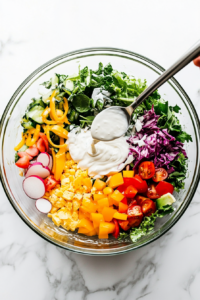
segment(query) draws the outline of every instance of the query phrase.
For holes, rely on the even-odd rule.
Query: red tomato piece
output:
[[[141,206],[143,201],[148,200],[150,199],[139,195],[136,195],[135,199],[137,203],[137,204]]]
[[[156,211],[156,205],[152,200],[148,199],[148,200],[143,201],[141,205],[143,214],[146,216],[149,216]]]
[[[148,198],[153,199],[158,199],[160,197],[158,193],[157,194],[156,185],[154,184],[150,184],[148,188],[147,195]]]
[[[144,216],[137,216],[129,218],[129,223],[131,227],[138,227],[142,221],[143,217]]]
[[[119,236],[119,225],[117,220],[115,219],[113,219],[113,221],[115,225],[115,231],[111,234],[117,239]]]
[[[148,186],[145,180],[141,180],[143,179],[138,175],[135,175],[132,179],[132,184],[138,191],[138,193],[145,193],[147,191],[148,187]]]
[[[159,182],[165,180],[168,176],[168,175],[167,171],[163,168],[159,168],[155,170],[155,173],[153,177],[152,178],[153,181],[155,182]]]
[[[174,189],[173,185],[167,182],[163,181],[162,181],[156,186],[156,190],[158,194],[160,197],[165,194],[170,193],[172,194],[174,190]]]
[[[127,205],[128,205],[128,200],[125,196],[121,201],[123,203]]]
[[[137,191],[133,186],[129,186],[125,189],[124,194],[127,198],[134,198],[137,193]]]
[[[37,156],[39,153],[39,151],[36,147],[32,146],[33,147],[29,147],[25,152],[29,155],[33,157]]]
[[[32,160],[34,158],[27,153],[25,152],[19,152],[17,153],[20,158],[21,158],[25,156],[26,156],[30,159],[28,160]]]
[[[30,163],[28,156],[24,155],[26,156],[24,156],[18,160],[18,161],[14,164],[20,168],[26,169],[26,167],[27,169]]]
[[[131,226],[130,227],[129,221],[125,221],[119,220],[118,223],[119,221],[119,226],[125,231],[129,230]]]
[[[122,184],[126,187],[129,187],[127,186],[132,185],[132,182],[133,178],[125,177],[122,179],[124,180],[124,184]]]
[[[137,205],[138,205],[137,201],[135,199],[131,199],[130,203],[129,201],[129,206],[132,205],[132,206]]]
[[[127,211],[128,218],[131,217],[143,217],[143,215],[141,207],[139,205],[131,204],[130,204]]]
[[[200,67],[200,56],[198,57],[197,58],[193,60],[194,65],[197,65],[195,66]]]
[[[36,145],[39,151],[41,152],[45,152],[46,148],[45,149],[45,144],[42,138],[41,138],[37,141]]]
[[[40,138],[42,138],[43,141],[45,145],[46,151],[49,152],[49,145],[47,137],[45,134],[40,132],[39,134]]]
[[[47,177],[44,181],[45,186],[45,190],[48,191],[52,190],[58,183],[53,176],[54,175],[51,175]]]
[[[154,176],[155,172],[155,167],[153,163],[154,162],[146,161],[144,162],[142,162],[139,166],[139,174],[142,178],[143,179],[147,180],[148,179],[152,178]]]

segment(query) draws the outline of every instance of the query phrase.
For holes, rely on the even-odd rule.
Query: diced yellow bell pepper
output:
[[[80,227],[78,231],[78,233],[82,234],[86,234],[89,233],[89,230],[83,227]]]
[[[96,179],[94,184],[93,187],[94,187],[99,191],[103,190],[106,186],[106,183],[103,181],[99,179]]]
[[[85,218],[81,219],[77,227],[80,227],[78,228],[82,227],[88,229],[88,231],[92,231],[94,228],[92,222],[88,219]]]
[[[84,205],[80,207],[84,208],[87,212],[91,213],[95,213],[97,209],[97,204],[91,203],[86,203],[88,204],[84,204]]]
[[[134,177],[134,171],[132,170],[130,171],[123,171],[123,177],[127,178],[131,178]]]
[[[120,213],[116,212],[113,217],[113,218],[121,220],[127,220],[127,214]]]
[[[92,182],[90,178],[83,178],[82,182],[83,180],[83,186],[84,184],[87,188],[87,192],[90,192],[92,187]]]
[[[88,218],[89,219],[90,218],[90,214],[83,208],[80,207],[79,210],[78,215],[79,213],[79,220],[86,218],[87,219]]]
[[[91,215],[93,223],[94,228],[98,228],[100,224],[100,222],[104,222],[104,219],[102,214],[98,213],[91,213]]]
[[[113,193],[113,195],[112,193],[110,197],[116,201],[119,202],[124,198],[124,195],[117,190],[116,189]]]
[[[113,189],[123,184],[124,182],[123,178],[121,173],[116,173],[118,174],[113,175],[109,181],[109,187],[113,188]]]
[[[95,194],[93,195],[94,201],[97,201],[106,197],[105,196],[104,194]]]
[[[114,215],[116,211],[115,209],[108,207],[104,207],[102,213],[103,217],[106,222],[108,222],[112,221]]]
[[[106,195],[108,195],[113,193],[113,189],[109,187],[107,187],[103,189],[103,193]]]
[[[101,199],[97,201],[98,205],[98,206],[103,208],[104,207],[109,207],[109,203],[108,198],[105,198]]]
[[[101,222],[99,228],[99,235],[109,234],[114,232],[115,231],[115,227],[114,223],[110,222]]]

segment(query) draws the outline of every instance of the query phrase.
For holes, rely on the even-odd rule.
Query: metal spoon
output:
[[[188,64],[193,60],[200,55],[200,41],[198,41],[192,48],[176,62],[167,70],[152,83],[148,88],[144,90],[130,106],[126,107],[115,106],[107,108],[97,115],[98,117],[98,125],[106,127],[105,128],[105,132],[103,128],[104,133],[104,138],[98,136],[94,129],[95,119],[94,120],[92,124],[91,131],[91,132],[93,139],[104,141],[108,141],[113,140],[120,137],[121,136],[126,132],[130,123],[132,114],[135,109],[150,95],[163,84],[174,75]],[[119,132],[119,136],[115,131],[115,136],[112,137],[112,138],[106,135],[106,131],[109,129],[105,126],[104,126],[102,121],[105,120],[105,115],[108,110],[112,110],[114,114],[115,113],[120,113],[124,119],[127,125],[128,123],[126,130],[123,132]],[[100,124],[99,122],[100,119]]]

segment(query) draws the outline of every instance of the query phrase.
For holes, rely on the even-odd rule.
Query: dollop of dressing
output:
[[[121,137],[112,141],[105,142],[101,141],[95,145],[96,149],[96,154],[92,154],[91,145],[93,141],[90,130],[86,131],[86,132],[82,129],[80,133],[76,133],[76,130],[72,130],[68,136],[67,145],[73,160],[78,163],[78,167],[84,170],[88,169],[89,176],[96,178],[100,178],[106,175],[111,175],[120,171],[120,167],[123,162],[127,159],[129,151],[129,145],[126,141],[126,137]]]
[[[126,115],[126,113],[121,109],[117,107],[112,107],[103,111],[96,116],[92,124],[91,131],[92,137],[95,139],[103,141],[110,141],[121,136],[127,131],[128,127],[128,121]]]

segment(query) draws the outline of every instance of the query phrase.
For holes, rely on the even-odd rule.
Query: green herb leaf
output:
[[[81,113],[86,112],[90,110],[90,103],[91,99],[85,95],[84,94],[80,94],[78,95],[77,95],[73,98],[73,102],[72,103],[76,110]]]

